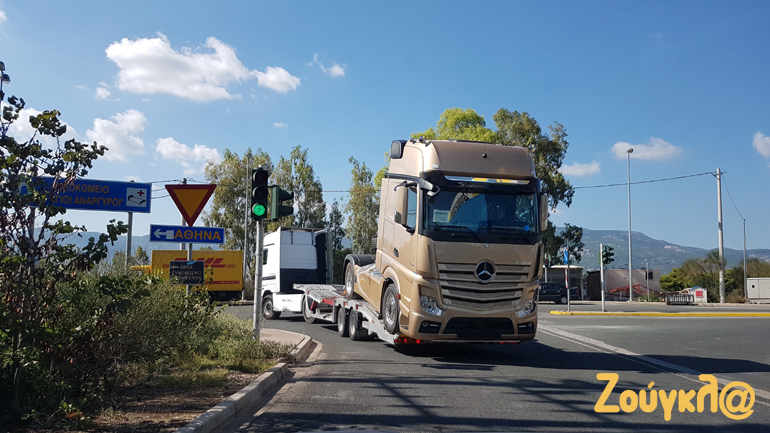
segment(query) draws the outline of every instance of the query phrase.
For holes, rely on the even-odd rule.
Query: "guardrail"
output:
[[[695,299],[693,294],[666,294],[666,305],[690,305],[695,303]]]

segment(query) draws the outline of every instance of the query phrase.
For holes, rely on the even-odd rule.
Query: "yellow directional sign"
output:
[[[203,209],[216,187],[216,184],[204,184],[200,185],[164,185],[180,211],[188,226],[192,226]]]

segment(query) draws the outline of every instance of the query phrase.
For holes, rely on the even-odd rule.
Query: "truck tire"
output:
[[[361,327],[361,318],[360,313],[352,309],[348,315],[348,333],[351,340],[355,341],[362,340],[363,334]]]
[[[356,278],[354,268],[355,266],[353,262],[347,262],[345,267],[344,278],[344,283],[345,289],[343,294],[347,300],[353,300],[359,297],[354,291],[355,281]]]
[[[400,331],[399,319],[400,315],[400,311],[398,295],[396,288],[394,284],[389,284],[386,288],[384,293],[381,312],[385,328],[388,333],[394,334]]]
[[[270,320],[279,318],[282,312],[276,312],[274,309],[273,297],[272,294],[264,295],[262,302],[262,315],[266,320]]]
[[[314,317],[310,315],[311,313],[308,304],[309,300],[307,296],[304,296],[302,301],[302,305],[301,309],[304,320],[309,324],[311,324],[315,321]]]
[[[338,308],[337,316],[336,321],[337,319],[337,324],[338,332],[341,337],[344,337],[348,336],[348,315],[346,309],[343,307]]]

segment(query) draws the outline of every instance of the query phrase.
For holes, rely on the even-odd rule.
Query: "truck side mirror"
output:
[[[396,200],[395,204],[396,206],[394,218],[395,222],[404,226],[406,225],[406,219],[408,203],[408,198],[407,193],[408,189],[405,185],[401,185],[396,187]]]
[[[548,218],[548,197],[544,194],[540,194],[540,210],[541,228],[541,232],[546,230],[547,226]]]

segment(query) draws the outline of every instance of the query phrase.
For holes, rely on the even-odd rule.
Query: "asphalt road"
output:
[[[307,334],[321,344],[307,365],[295,367],[293,376],[269,398],[254,416],[233,432],[283,432],[329,430],[445,431],[692,431],[712,427],[727,431],[768,431],[770,421],[770,318],[628,317],[560,316],[548,314],[549,310],[565,307],[546,303],[539,305],[540,319],[536,340],[516,345],[432,345],[400,350],[379,341],[354,342],[338,336],[335,325],[306,324],[299,315],[286,315],[266,326]],[[617,373],[620,379],[605,404],[618,406],[621,392],[631,389],[638,398],[640,390],[653,391],[698,391],[705,383],[698,380],[699,373],[713,374],[725,384],[742,380],[756,391],[752,414],[744,420],[730,419],[720,410],[712,414],[707,397],[704,412],[680,412],[678,394],[667,422],[661,399],[649,414],[639,407],[628,413],[597,413],[594,408],[607,383],[597,379],[597,373]],[[622,305],[615,303],[610,307],[630,311],[660,311],[660,305]],[[250,307],[228,307],[228,313],[249,319]],[[665,311],[713,311],[705,307],[669,307]],[[573,305],[571,309],[597,311],[597,305]],[[741,307],[738,311],[768,311],[767,307]]]

